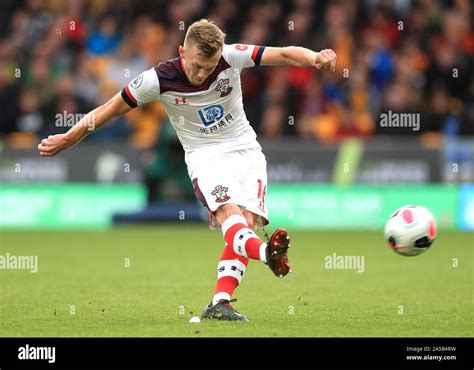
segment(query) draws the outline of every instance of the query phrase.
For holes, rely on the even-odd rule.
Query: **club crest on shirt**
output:
[[[137,78],[132,81],[131,86],[135,89],[136,89],[141,85],[143,78],[143,74],[140,74]]]
[[[234,88],[229,85],[229,79],[227,78],[225,79],[220,79],[217,83],[215,90],[216,91],[221,92],[220,97],[224,97],[230,94],[233,89]]]
[[[228,188],[220,185],[219,185],[215,187],[215,189],[210,193],[215,196],[216,196],[216,202],[221,203],[226,201],[230,199],[230,196],[227,195]]]

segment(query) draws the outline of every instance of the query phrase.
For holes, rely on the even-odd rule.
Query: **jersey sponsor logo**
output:
[[[200,128],[200,133],[203,134],[208,134],[217,132],[219,129],[227,127],[232,123],[234,119],[230,113],[228,113],[225,117],[225,119],[220,120],[218,123],[208,128],[204,127],[205,128]]]
[[[131,87],[134,87],[132,88],[137,89],[141,84],[143,80],[143,74],[140,74],[138,77],[131,82]]]
[[[248,49],[248,45],[242,44],[237,44],[236,43],[235,48],[240,51],[244,51]]]
[[[224,97],[230,94],[233,89],[234,88],[230,86],[229,81],[231,81],[227,78],[225,79],[220,79],[217,84],[215,90],[216,91],[221,92],[220,97]]]
[[[220,185],[219,185],[215,187],[215,189],[210,193],[216,197],[216,198],[215,202],[220,203],[224,202],[230,199],[230,196],[227,195],[228,188]]]
[[[204,126],[207,127],[217,122],[223,118],[224,114],[224,107],[221,105],[212,105],[199,110],[198,109],[198,114]]]

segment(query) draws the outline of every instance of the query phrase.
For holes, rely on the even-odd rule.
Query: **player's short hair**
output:
[[[206,19],[202,19],[190,25],[186,33],[184,42],[185,46],[191,44],[196,45],[205,57],[212,57],[219,50],[223,49],[226,34],[214,23]]]

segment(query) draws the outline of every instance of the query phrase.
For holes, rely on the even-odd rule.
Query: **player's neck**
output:
[[[182,57],[179,57],[180,61],[180,64],[181,68],[184,73],[186,77],[188,77],[186,73],[186,72],[183,59]]]

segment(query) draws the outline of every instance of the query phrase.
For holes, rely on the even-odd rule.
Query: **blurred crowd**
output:
[[[332,143],[344,138],[391,134],[450,136],[474,135],[473,76],[474,36],[471,29],[472,7],[470,0],[389,0],[341,1],[291,0],[286,1],[230,0],[2,0],[0,4],[0,135],[16,146],[35,145],[41,137],[66,131],[68,123],[106,101],[140,73],[164,60],[176,57],[188,25],[199,18],[210,18],[227,33],[226,43],[243,43],[274,46],[298,45],[317,50],[331,47],[338,56],[336,73],[288,66],[248,68],[242,74],[245,110],[248,118],[260,137],[275,139],[286,135]],[[162,105],[155,103],[135,109],[89,136],[87,140],[118,142],[141,148],[152,148],[156,143],[162,126],[167,120]],[[390,111],[396,113],[415,113],[421,116],[420,130],[381,127],[379,114]]]

